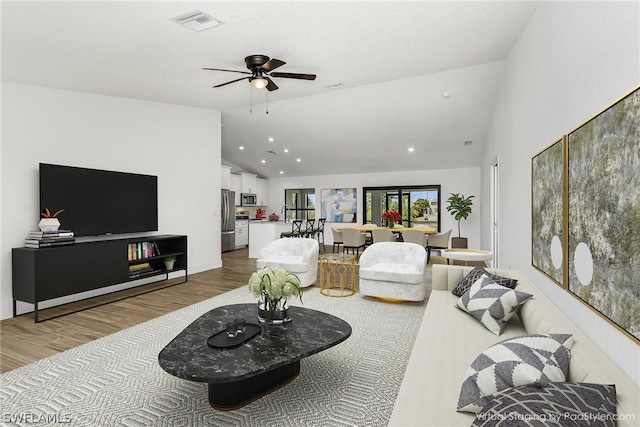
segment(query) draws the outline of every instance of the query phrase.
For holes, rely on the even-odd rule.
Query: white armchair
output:
[[[257,262],[257,270],[267,267],[280,268],[297,275],[301,283],[301,287],[306,287],[310,286],[316,282],[317,276],[319,245],[315,239],[309,238],[282,238],[269,243],[259,250]]]
[[[409,301],[422,301],[426,297],[427,287],[426,289],[425,271],[427,254],[424,247],[414,243],[396,242],[379,242],[367,247],[360,257],[359,284],[359,292],[368,296]]]

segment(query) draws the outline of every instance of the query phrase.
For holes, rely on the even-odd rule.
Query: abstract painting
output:
[[[563,194],[564,148],[563,139],[560,139],[532,158],[532,265],[562,286],[563,272],[563,249],[564,243],[563,222]]]
[[[339,189],[321,189],[321,217],[327,219],[327,222],[350,223],[355,223],[357,215],[357,197],[356,188],[343,188]]]
[[[636,89],[570,133],[568,139],[568,290],[596,310],[636,340],[640,341],[640,89]]]

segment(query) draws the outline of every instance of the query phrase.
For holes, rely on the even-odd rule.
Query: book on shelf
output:
[[[151,273],[156,271],[151,267],[152,266],[148,263],[140,263],[142,264],[137,264],[129,266],[129,277],[131,278],[140,276]]]
[[[40,243],[47,243],[68,242],[75,242],[75,238],[71,237],[67,237],[43,238],[36,238],[28,237],[25,239],[25,243],[29,243],[33,244]]]
[[[136,242],[134,243],[128,243],[128,260],[133,261],[141,259],[150,258],[160,253],[156,250],[157,246],[154,242]]]
[[[74,232],[70,230],[58,230],[54,231],[31,231],[28,236],[30,238],[46,239],[55,238],[65,237],[66,238],[70,237],[74,237]]]
[[[71,239],[59,241],[46,241],[26,239],[25,242],[25,247],[28,248],[36,248],[34,249],[61,246],[75,244],[75,239]]]

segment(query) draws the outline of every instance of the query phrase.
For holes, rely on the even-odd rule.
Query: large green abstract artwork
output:
[[[633,338],[640,341],[640,89],[637,89],[568,134],[567,144],[568,166],[568,290],[600,313]]]
[[[564,240],[563,225],[563,175],[564,163],[563,159],[564,153],[562,138],[532,158],[532,264],[556,282],[562,285],[563,273],[563,244]]]

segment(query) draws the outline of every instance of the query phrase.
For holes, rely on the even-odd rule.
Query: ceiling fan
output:
[[[264,55],[250,55],[245,58],[246,66],[251,72],[214,68],[203,68],[203,70],[208,70],[230,72],[245,74],[249,74],[249,76],[233,80],[228,82],[213,86],[215,88],[221,87],[233,83],[243,80],[248,79],[252,86],[259,89],[265,88],[269,91],[273,91],[279,88],[270,77],[310,80],[315,80],[316,74],[285,73],[272,71],[285,64],[285,62],[275,58],[270,58]]]

